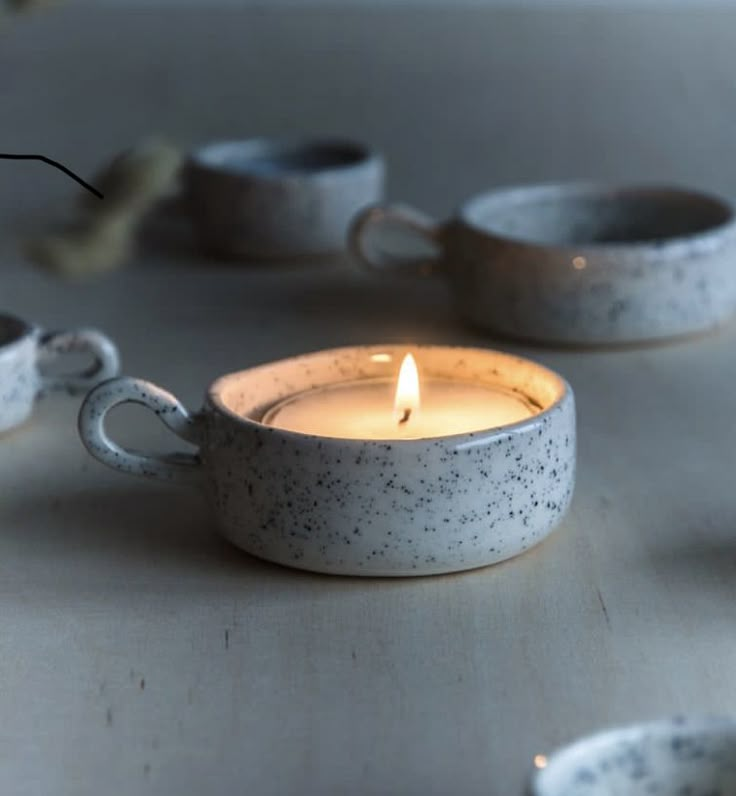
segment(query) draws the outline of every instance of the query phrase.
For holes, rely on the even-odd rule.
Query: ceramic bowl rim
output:
[[[460,205],[454,217],[462,226],[483,238],[495,240],[536,251],[559,252],[569,256],[588,254],[592,256],[607,251],[657,252],[668,256],[688,243],[704,246],[720,244],[723,233],[736,228],[736,206],[726,198],[715,193],[674,184],[656,183],[628,183],[584,181],[563,181],[522,184],[496,188],[476,194]],[[645,196],[649,194],[667,195],[718,206],[727,218],[723,221],[693,233],[678,234],[650,240],[640,240],[600,242],[549,242],[531,237],[516,237],[490,228],[479,221],[477,216],[482,206],[507,209],[514,205],[520,209],[540,197],[547,195],[564,199],[627,196]]]
[[[0,354],[7,352],[18,346],[33,335],[34,331],[34,326],[18,316],[8,313],[0,312],[0,328],[9,328],[10,335],[4,340],[0,336]]]
[[[327,177],[333,178],[338,177],[352,178],[358,173],[366,169],[382,168],[383,156],[377,151],[359,140],[335,136],[325,136],[263,137],[215,140],[196,148],[188,155],[188,166],[204,173],[223,175],[246,182],[272,184],[287,182],[312,182]],[[277,171],[273,174],[229,168],[225,160],[217,160],[217,154],[237,147],[251,153],[250,158],[264,152],[282,156],[287,153],[302,153],[332,151],[339,152],[348,152],[351,156],[349,160],[310,169]]]
[[[561,771],[563,777],[565,770],[582,763],[581,755],[587,755],[586,760],[592,755],[601,750],[625,740],[633,740],[642,735],[649,737],[662,738],[669,736],[694,734],[720,737],[732,741],[736,750],[736,717],[713,715],[677,717],[669,719],[659,719],[610,727],[576,739],[566,745],[560,747],[547,757],[545,766],[532,772],[528,789],[530,796],[551,796],[552,792],[547,790],[548,785],[546,781]]]
[[[520,360],[532,365],[558,384],[560,391],[558,397],[543,410],[524,420],[503,426],[444,436],[402,440],[398,439],[361,439],[326,436],[284,429],[266,425],[255,419],[237,414],[224,403],[221,393],[227,381],[253,370],[287,362],[291,359],[359,350],[373,351],[377,349],[407,348],[406,344],[389,343],[343,346],[311,351],[279,359],[221,375],[210,384],[206,394],[206,406],[209,410],[220,414],[244,427],[295,443],[320,444],[322,448],[330,446],[337,448],[345,446],[370,446],[379,447],[394,446],[406,449],[441,443],[446,444],[448,448],[467,448],[486,444],[492,440],[531,432],[539,428],[547,417],[551,415],[567,402],[574,402],[574,394],[571,386],[565,378],[552,369],[532,359],[489,348],[428,344],[418,344],[411,347],[412,351],[432,348],[448,351],[465,351],[499,355],[509,360]]]

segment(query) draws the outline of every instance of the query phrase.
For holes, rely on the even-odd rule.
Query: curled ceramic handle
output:
[[[98,460],[112,468],[131,474],[172,482],[189,484],[200,481],[202,468],[199,455],[182,453],[153,455],[125,449],[116,443],[108,436],[105,426],[106,415],[116,406],[127,403],[136,403],[151,409],[169,429],[182,439],[196,445],[200,445],[201,429],[198,418],[189,414],[180,402],[170,393],[145,380],[132,378],[118,378],[106,381],[91,391],[84,401],[79,414],[78,426],[80,436],[89,453]]]
[[[90,329],[82,329],[73,331],[49,332],[43,333],[38,341],[37,360],[39,366],[53,362],[70,353],[92,354],[93,363],[82,372],[57,375],[41,375],[41,392],[65,390],[71,394],[85,393],[94,385],[119,373],[119,356],[116,348],[112,341],[100,332]]]
[[[441,261],[440,225],[419,211],[404,205],[377,205],[365,209],[356,216],[350,228],[348,242],[350,249],[362,265],[373,271],[388,271],[426,275],[438,272]],[[408,230],[426,252],[422,254],[399,254],[392,252],[386,244],[387,231],[392,228]]]

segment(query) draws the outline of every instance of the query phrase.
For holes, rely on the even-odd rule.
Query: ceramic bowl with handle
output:
[[[82,394],[101,381],[116,375],[119,370],[119,358],[115,345],[101,332],[91,329],[81,329],[72,331],[46,332],[34,325],[12,315],[0,315],[0,432],[16,427],[26,421],[32,413],[36,398],[47,392],[62,391],[74,394]],[[80,372],[51,375],[46,371],[55,361],[61,361],[66,354],[83,354],[92,356],[92,363]]]
[[[537,363],[491,350],[418,345],[412,349],[428,378],[477,385],[524,402],[529,409],[520,421],[446,436],[406,439],[333,436],[292,430],[268,424],[272,409],[291,397],[316,393],[333,385],[380,384],[392,377],[407,348],[399,346],[360,346],[316,352],[226,375],[211,384],[202,409],[189,413],[171,393],[141,379],[114,379],[99,386],[88,395],[79,414],[79,433],[89,452],[103,463],[122,472],[203,488],[213,506],[220,530],[232,542],[256,556],[293,567],[335,574],[391,576],[436,574],[484,566],[518,555],[544,539],[561,521],[571,501],[575,472],[575,413],[572,389],[560,376]],[[198,448],[195,453],[160,457],[126,450],[109,437],[104,421],[114,407],[129,401],[147,406],[177,435]]]
[[[501,334],[539,342],[577,344],[611,344],[662,339],[701,332],[726,322],[736,310],[736,216],[733,205],[723,198],[678,188],[563,183],[496,190],[471,198],[449,221],[437,223],[413,209],[398,205],[376,206],[359,214],[350,231],[350,247],[362,263],[373,270],[439,274],[449,283],[459,313],[474,326]],[[415,251],[397,251],[396,240],[400,231],[416,240]]]

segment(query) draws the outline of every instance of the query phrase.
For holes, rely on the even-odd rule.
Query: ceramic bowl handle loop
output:
[[[398,204],[371,206],[360,212],[353,221],[349,233],[348,241],[349,249],[363,266],[372,271],[389,272],[427,276],[437,273],[442,263],[440,236],[441,226],[419,211],[408,206]],[[410,233],[416,242],[417,254],[392,252],[388,242],[391,229]]]
[[[41,335],[38,346],[37,361],[39,366],[57,361],[65,355],[72,353],[91,354],[93,358],[92,364],[82,372],[57,375],[41,375],[41,391],[66,391],[72,394],[84,394],[96,384],[117,375],[120,367],[118,351],[110,339],[98,331],[91,329],[81,329],[72,331],[48,332]]]
[[[81,407],[78,424],[80,436],[89,453],[98,460],[112,468],[131,474],[177,483],[190,484],[201,481],[202,469],[199,454],[178,453],[170,454],[147,454],[122,448],[108,436],[105,426],[106,416],[114,407],[127,403],[141,404],[154,412],[164,424],[179,437],[192,444],[199,445],[201,440],[200,417],[191,415],[172,394],[145,380],[132,378],[118,378],[106,381],[91,391]]]

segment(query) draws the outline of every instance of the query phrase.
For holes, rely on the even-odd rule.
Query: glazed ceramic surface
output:
[[[328,139],[287,141],[257,139],[216,143],[205,146],[192,154],[185,170],[186,191],[195,223],[207,248],[222,255],[255,259],[329,253],[344,249],[347,230],[354,214],[383,197],[384,163],[380,156],[358,143]]]
[[[91,454],[106,464],[125,472],[190,484],[200,482],[206,486],[223,534],[237,545],[262,558],[300,568],[339,574],[396,576],[430,574],[474,568],[513,557],[540,541],[560,522],[571,500],[575,471],[575,411],[572,390],[561,377],[537,364],[493,351],[461,348],[413,347],[427,375],[478,382],[518,392],[538,408],[538,414],[523,422],[490,430],[445,437],[410,440],[362,440],[314,436],[267,426],[259,422],[269,407],[285,397],[313,387],[354,379],[393,376],[406,348],[385,346],[337,349],[303,356],[224,376],[211,386],[203,409],[191,415],[171,394],[138,379],[116,379],[98,387],[87,397],[80,414],[80,435]],[[125,451],[108,437],[104,424],[106,413],[117,404],[133,401],[150,407],[176,434],[200,447],[197,455],[157,458]]]
[[[96,331],[87,329],[74,331],[46,333],[13,316],[0,315],[0,433],[21,424],[30,417],[36,398],[45,392],[61,390],[74,394],[85,393],[98,382],[119,373],[119,360],[116,348],[108,338]],[[44,366],[48,366],[68,353],[90,354],[94,359],[93,364],[84,372],[56,376],[44,375]]]
[[[479,195],[462,206],[453,220],[438,225],[415,211],[400,206],[374,207],[358,217],[351,231],[351,247],[365,264],[378,269],[415,267],[442,272],[452,288],[459,312],[474,325],[511,336],[550,342],[600,344],[659,339],[702,331],[727,321],[736,308],[736,224],[733,207],[723,199],[680,189],[561,184],[513,188]],[[424,258],[392,254],[388,246],[390,229],[399,226],[409,230],[435,249]]]
[[[532,796],[701,796],[734,796],[736,792],[736,720],[711,718],[707,719],[677,719],[616,729],[582,739],[551,756],[545,768],[535,774],[531,788]]]

